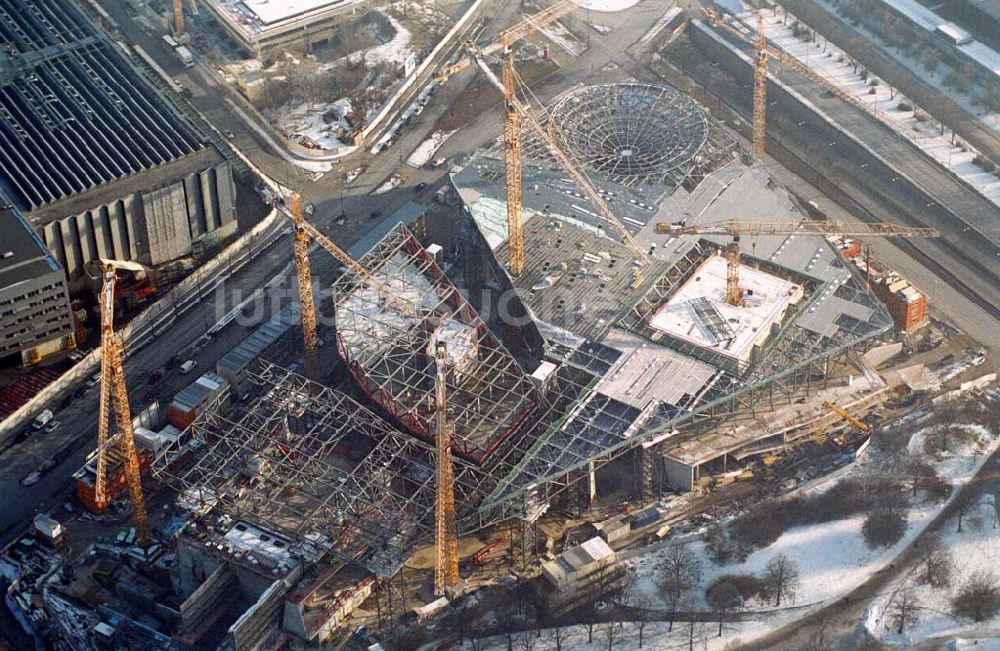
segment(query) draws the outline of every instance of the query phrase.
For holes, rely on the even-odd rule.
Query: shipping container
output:
[[[652,525],[659,521],[660,517],[659,511],[655,508],[649,508],[635,514],[631,520],[631,529],[636,530]]]

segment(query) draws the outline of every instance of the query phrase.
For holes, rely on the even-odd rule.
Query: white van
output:
[[[36,418],[32,424],[32,428],[37,431],[42,429],[53,417],[53,412],[48,409],[44,409]]]
[[[193,360],[187,360],[181,364],[180,369],[181,374],[186,374],[188,373],[197,366],[197,361]]]

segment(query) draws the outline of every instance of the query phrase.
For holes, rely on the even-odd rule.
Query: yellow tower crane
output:
[[[764,123],[763,117],[765,109],[764,100],[766,89],[767,63],[769,59],[776,59],[781,66],[788,67],[822,87],[828,92],[853,105],[867,114],[873,115],[880,120],[884,120],[884,116],[876,106],[846,90],[781,49],[768,43],[763,35],[762,19],[758,18],[756,25],[756,33],[752,39],[749,34],[728,22],[711,9],[703,7],[702,12],[709,24],[718,29],[723,30],[755,48],[756,53],[755,58],[754,137],[757,137],[757,108],[758,84],[762,84],[760,95],[761,116],[760,125]],[[759,142],[763,143],[763,136]]]
[[[173,0],[174,35],[175,37],[179,37],[185,35],[185,27],[183,11],[183,0]]]
[[[691,226],[661,222],[656,224],[656,233],[676,236],[685,235],[731,235],[733,240],[726,249],[727,265],[727,285],[725,299],[730,305],[740,305],[742,301],[742,291],[739,286],[739,272],[742,259],[739,241],[742,236],[779,235],[831,235],[869,237],[898,237],[911,238],[926,237],[931,238],[941,236],[938,230],[931,228],[916,228],[884,223],[871,224],[858,222],[804,220],[799,222],[785,221],[752,221],[728,220],[724,222]]]
[[[754,159],[759,162],[764,160],[766,128],[766,97],[768,69],[767,64],[768,57],[766,37],[764,33],[763,18],[758,14],[756,25],[753,109],[752,154]]]
[[[503,132],[505,163],[505,177],[509,262],[510,275],[518,276],[522,273],[524,264],[524,252],[522,218],[521,131],[521,117],[511,99],[516,97],[516,85],[512,54],[509,42],[504,45],[503,66],[503,82],[505,101],[505,116]]]
[[[451,454],[452,426],[447,417],[447,386],[448,360],[445,342],[436,341],[433,352],[436,368],[435,399],[436,489],[435,522],[435,543],[436,553],[435,560],[434,591],[435,595],[443,595],[447,589],[457,585],[459,578],[453,468]]]
[[[504,136],[508,239],[511,275],[518,275],[523,268],[524,255],[523,232],[521,218],[522,206],[520,130],[521,120],[525,121],[543,142],[556,161],[573,179],[597,210],[598,217],[605,221],[635,254],[641,265],[651,260],[648,254],[634,239],[613,213],[581,167],[559,148],[553,136],[542,127],[541,122],[528,107],[517,98],[516,85],[520,80],[514,68],[510,48],[514,42],[568,14],[579,6],[575,0],[562,0],[534,14],[501,33],[498,42],[480,48],[469,40],[464,44],[470,55],[442,70],[437,78],[440,83],[478,62],[503,96],[505,109]],[[503,52],[502,82],[485,65],[485,57],[498,52]],[[642,281],[637,272],[634,285]]]
[[[101,510],[108,504],[107,487],[107,457],[109,418],[109,411],[113,411],[118,431],[111,443],[116,444],[125,458],[125,473],[137,535],[137,541],[143,547],[148,547],[150,543],[147,515],[142,488],[139,464],[135,446],[133,428],[122,360],[122,345],[113,328],[114,310],[114,292],[116,273],[113,265],[107,263],[103,268],[103,285],[100,297],[101,321],[101,365],[100,398],[98,418],[97,467],[95,486],[95,503]]]
[[[312,287],[312,280],[309,259],[309,236],[303,226],[305,221],[302,209],[301,195],[296,192],[291,196],[290,217],[294,227],[294,242],[293,253],[296,265],[300,306],[300,318],[302,329],[304,355],[306,376],[315,383],[321,381],[318,350],[317,322]]]

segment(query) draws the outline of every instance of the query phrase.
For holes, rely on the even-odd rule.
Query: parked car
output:
[[[370,220],[374,220],[380,217],[382,213],[379,210],[375,210],[370,213],[369,218]]]
[[[425,182],[419,182],[414,188],[415,193],[416,192],[420,192],[427,188],[427,183]]]
[[[155,369],[149,373],[147,377],[147,384],[151,385],[155,384],[161,380],[163,376],[163,371],[160,369]]]
[[[35,419],[32,424],[32,429],[36,431],[42,430],[52,419],[54,415],[50,409],[45,409]]]
[[[87,380],[86,385],[87,388],[91,388],[100,382],[101,378],[101,373],[96,373]]]
[[[57,420],[53,420],[46,425],[44,429],[45,433],[52,433],[61,426],[61,422]]]
[[[183,374],[187,374],[197,366],[197,360],[188,360],[180,365],[180,372]]]

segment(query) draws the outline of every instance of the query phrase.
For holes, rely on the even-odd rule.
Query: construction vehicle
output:
[[[869,432],[873,429],[872,426],[858,419],[842,408],[830,402],[824,402],[823,407],[827,408],[841,416],[845,420],[849,422],[856,429],[863,432]]]
[[[737,306],[743,303],[742,291],[739,286],[739,271],[742,260],[740,238],[746,236],[775,235],[822,235],[900,237],[910,238],[925,237],[939,237],[940,233],[936,229],[908,227],[884,223],[870,224],[858,222],[851,223],[835,221],[803,220],[798,222],[765,220],[759,221],[728,220],[724,222],[688,226],[685,222],[673,223],[660,222],[655,225],[656,233],[674,236],[689,235],[730,235],[733,239],[726,249],[727,267],[727,283],[725,299],[728,304]]]
[[[104,268],[104,285],[100,296],[101,318],[101,363],[96,474],[95,485],[95,505],[102,510],[108,503],[108,488],[107,483],[109,446],[115,446],[124,458],[125,477],[131,502],[133,519],[138,532],[138,542],[144,549],[151,544],[146,510],[141,482],[140,467],[135,445],[133,428],[125,380],[125,373],[122,360],[122,345],[113,328],[114,314],[114,296],[116,273],[114,265],[106,264]],[[109,441],[109,411],[113,411],[118,433]]]

